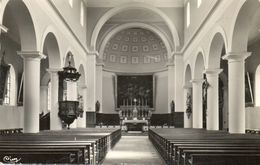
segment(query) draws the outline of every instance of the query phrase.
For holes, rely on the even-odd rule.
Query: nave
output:
[[[36,134],[26,133],[15,133],[2,135],[0,139],[0,163],[7,164],[13,163],[32,164],[62,164],[111,165],[260,165],[260,139],[258,134],[231,134],[226,131],[210,131],[203,129],[167,128],[152,128],[146,133],[133,134],[127,133],[122,133],[121,129],[113,128],[80,128],[76,129],[57,131],[42,131]]]
[[[128,165],[132,164],[139,165],[165,165],[165,163],[150,141],[149,142],[148,136],[133,136],[129,135],[131,136],[122,136],[118,143],[116,144],[114,148],[109,151],[104,160],[103,164],[106,165]]]

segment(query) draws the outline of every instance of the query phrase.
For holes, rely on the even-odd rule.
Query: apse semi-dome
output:
[[[161,39],[154,33],[148,30],[139,28],[130,28],[121,31],[116,34],[108,41],[104,50],[103,56],[103,60],[105,65],[105,69],[114,71],[123,72],[151,72],[161,70],[165,68],[166,66],[167,55],[167,51],[165,45]]]

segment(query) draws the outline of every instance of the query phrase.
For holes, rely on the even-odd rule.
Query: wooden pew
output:
[[[14,128],[12,129],[1,129],[0,131],[0,135],[13,134],[22,133],[22,130],[24,129],[20,128]]]
[[[248,155],[257,154],[259,155],[260,154],[260,150],[223,150],[214,150],[211,149],[207,150],[184,150],[184,162],[181,164],[179,165],[188,165],[190,162],[192,165],[202,163],[206,161],[206,159],[203,160],[203,157],[199,158],[198,155],[208,155],[213,154],[217,155],[219,154],[223,155],[227,154],[235,156],[236,155],[244,154]],[[237,162],[241,162],[239,161],[246,163],[244,164],[249,164],[250,162],[239,157],[236,158],[237,161],[229,161],[231,164],[235,164]],[[211,156],[212,160],[207,162],[209,163],[208,164],[214,163],[214,161],[219,161],[223,162],[227,161],[223,158],[219,159],[215,159],[217,158],[215,157]],[[194,159],[195,157],[191,159],[191,155],[193,154],[197,154],[197,159]],[[258,157],[252,157],[251,158],[255,159]],[[259,158],[258,160],[260,160]],[[259,162],[258,163],[259,165]]]
[[[58,150],[64,151],[64,155],[68,157],[67,153],[74,153],[76,159],[76,163],[85,164],[96,164],[100,162],[105,156],[108,149],[112,146],[120,139],[121,135],[121,131],[116,129],[110,130],[103,130],[83,129],[78,130],[70,131],[56,131],[42,132],[38,134],[21,134],[18,136],[2,136],[0,139],[0,149],[7,149],[7,148],[20,150],[20,154],[34,150],[38,152],[39,151],[43,153],[43,150],[49,150],[59,155],[62,152],[55,152]],[[22,147],[25,150],[21,150]],[[49,154],[46,152],[47,156]],[[69,164],[70,161],[67,160]]]
[[[210,164],[213,165],[259,165],[260,159],[260,154],[252,153],[254,154],[230,154],[224,153],[226,154],[221,154],[217,153],[219,154],[192,154],[190,159],[189,162],[190,165],[205,165],[210,163],[207,162],[211,162]]]
[[[162,156],[168,164],[177,164],[178,160],[178,156],[177,151],[182,152],[184,151],[179,151],[178,144],[191,145],[189,149],[199,150],[198,146],[191,146],[194,144],[201,145],[199,144],[205,145],[209,144],[222,145],[224,150],[225,145],[229,146],[236,143],[235,150],[240,150],[240,146],[243,151],[248,150],[252,150],[252,152],[258,152],[259,147],[254,149],[250,146],[257,145],[259,146],[260,142],[259,137],[255,136],[240,135],[228,134],[227,132],[219,131],[207,131],[200,129],[168,129],[164,130],[156,129],[149,129],[149,138]],[[209,145],[207,149],[213,152],[217,149]],[[248,147],[245,146],[245,144],[249,146]],[[230,149],[225,149],[228,150]]]

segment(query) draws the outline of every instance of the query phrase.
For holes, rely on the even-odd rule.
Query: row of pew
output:
[[[187,129],[181,128],[163,129],[153,128],[155,129],[150,129],[148,134],[149,138],[162,157],[167,163],[169,165],[260,165],[260,135],[242,134],[230,134],[224,131],[209,131],[202,129]]]
[[[34,163],[41,164],[84,164],[91,165],[100,164],[104,158],[109,149],[113,147],[121,137],[121,130],[114,128],[109,129],[87,128],[83,128],[81,129],[75,129],[56,131],[42,131],[39,133],[34,134],[32,133],[24,133],[12,135],[8,135],[0,136],[0,163],[21,163],[30,164]]]
[[[11,129],[0,129],[0,135],[13,134],[22,133],[22,130],[24,129],[20,128],[15,128]]]

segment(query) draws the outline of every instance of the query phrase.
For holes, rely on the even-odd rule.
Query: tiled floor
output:
[[[165,165],[165,163],[160,156],[150,141],[149,142],[148,136],[122,136],[122,137],[118,143],[117,143],[113,149],[108,152],[106,157],[104,161],[103,160],[103,165]]]

